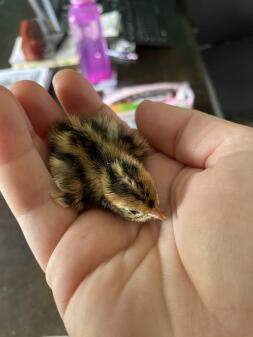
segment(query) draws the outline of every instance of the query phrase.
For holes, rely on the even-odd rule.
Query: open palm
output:
[[[158,103],[144,102],[137,111],[137,123],[140,131],[155,149],[147,159],[145,164],[155,179],[160,198],[161,206],[167,213],[169,219],[163,223],[155,222],[142,225],[128,222],[111,213],[100,210],[87,211],[78,216],[74,210],[62,208],[49,196],[55,187],[46,167],[46,134],[51,123],[64,117],[64,113],[43,89],[31,82],[20,82],[12,89],[18,101],[5,89],[0,90],[0,187],[4,196],[17,219],[34,254],[46,275],[48,283],[52,289],[56,303],[70,336],[77,337],[122,337],[129,336],[133,337],[246,336],[253,336],[253,266],[252,262],[253,246],[253,209],[250,204],[253,197],[252,173],[253,169],[253,131],[249,128],[222,121],[195,111],[175,108]],[[56,93],[66,113],[76,113],[88,116],[98,113],[113,113],[103,103],[90,86],[75,72],[68,70],[58,73],[54,81]]]

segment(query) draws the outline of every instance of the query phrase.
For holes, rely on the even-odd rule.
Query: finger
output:
[[[136,121],[141,134],[146,137],[152,146],[165,154],[174,158],[184,164],[199,168],[211,166],[221,157],[235,151],[241,151],[243,146],[243,150],[253,149],[252,134],[252,129],[214,117],[192,109],[185,109],[167,105],[162,103],[156,103],[145,100],[138,108],[136,114]]]
[[[88,117],[98,113],[106,113],[113,116],[117,115],[107,106],[103,102],[101,98],[88,81],[85,80],[81,74],[75,71],[67,69],[59,72],[54,76],[53,83],[54,87],[57,97],[68,114],[79,114]]]
[[[21,107],[10,92],[2,89],[0,93],[1,108],[0,109],[0,189],[10,208],[20,224],[26,238],[33,252],[41,266],[45,268],[49,257],[60,239],[70,224],[77,216],[75,212],[64,209],[56,204],[52,199],[50,195],[54,188],[54,185],[45,165],[33,143],[31,135],[24,117],[24,112]]]
[[[45,160],[47,153],[47,151],[45,145],[42,140],[37,134],[34,129],[32,124],[27,115],[22,107],[21,103],[19,101],[15,100],[15,102],[25,123],[28,131],[33,141],[34,145],[36,148],[41,157]],[[3,87],[1,86],[0,85],[0,90],[5,92],[6,94],[11,96],[11,92]]]
[[[18,99],[30,120],[36,133],[44,140],[47,138],[47,132],[50,126],[56,121],[62,118],[64,118],[65,114],[56,103],[46,90],[39,85],[34,82],[30,81],[20,81],[12,86],[11,90]]]

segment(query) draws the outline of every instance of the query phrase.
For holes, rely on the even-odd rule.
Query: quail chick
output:
[[[62,206],[75,208],[79,211],[95,206],[102,207],[112,211],[129,220],[143,222],[151,218],[164,219],[164,214],[159,208],[159,199],[152,178],[141,162],[147,154],[149,147],[145,140],[141,138],[137,131],[128,129],[115,119],[106,115],[100,115],[90,118],[86,118],[78,116],[72,116],[67,119],[55,124],[49,132],[49,149],[48,166],[58,190],[53,196]]]

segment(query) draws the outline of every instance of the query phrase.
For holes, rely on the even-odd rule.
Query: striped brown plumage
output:
[[[149,149],[147,142],[134,130],[128,129],[115,119],[106,115],[99,115],[94,117],[86,118],[78,116],[72,116],[55,124],[49,132],[49,147],[48,166],[57,187],[57,191],[53,196],[58,203],[65,207],[71,207],[81,211],[93,206],[100,207],[110,210],[128,219],[136,221],[145,221],[153,217],[161,219],[164,217],[158,206],[159,202],[154,183],[150,175],[142,163]]]

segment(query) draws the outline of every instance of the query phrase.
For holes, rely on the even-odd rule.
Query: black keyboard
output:
[[[170,27],[171,18],[175,15],[175,0],[106,0],[102,1],[107,9],[116,9],[122,14],[123,37],[132,42],[134,42],[138,45],[155,46],[168,46],[172,45],[172,33]]]

